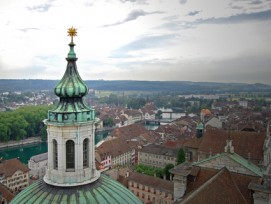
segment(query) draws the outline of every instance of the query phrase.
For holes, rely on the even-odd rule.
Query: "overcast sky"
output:
[[[78,29],[78,36],[74,38],[76,52],[78,59],[77,64],[80,75],[85,80],[94,80],[98,79],[111,80],[165,80],[260,83],[271,84],[271,0],[0,0],[0,23],[1,27],[0,44],[0,79],[60,79],[64,73],[66,66],[66,58],[69,48],[70,37],[67,36],[67,28],[73,26]]]

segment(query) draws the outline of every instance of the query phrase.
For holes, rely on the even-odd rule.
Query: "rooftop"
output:
[[[111,204],[118,203],[125,204],[130,203],[137,204],[141,204],[141,201],[131,192],[119,183],[115,181],[107,176],[101,175],[99,179],[93,183],[85,185],[73,187],[62,187],[52,186],[47,184],[42,180],[37,181],[20,193],[12,200],[11,204],[41,203],[53,204],[58,203],[65,203],[80,204],[84,203],[99,204]]]
[[[29,168],[21,162],[18,158],[15,158],[13,159],[1,161],[0,166],[0,175],[4,175],[6,177],[12,176],[17,170],[22,170],[20,171],[25,172],[29,171]]]

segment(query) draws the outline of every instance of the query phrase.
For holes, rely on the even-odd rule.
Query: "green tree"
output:
[[[168,179],[169,181],[170,175],[169,170],[173,168],[175,166],[172,164],[167,164],[164,169],[164,174],[166,175],[166,179]]]
[[[177,154],[177,165],[182,163],[185,162],[185,153],[183,149],[181,148],[180,148]]]
[[[113,127],[114,123],[113,119],[110,117],[107,118],[103,120],[103,125],[106,127]]]
[[[9,141],[10,137],[10,133],[9,135],[10,132],[9,127],[4,124],[1,124],[0,122],[0,140],[1,142],[5,142]]]
[[[45,125],[41,130],[40,133],[42,141],[46,141],[47,139],[47,133]]]

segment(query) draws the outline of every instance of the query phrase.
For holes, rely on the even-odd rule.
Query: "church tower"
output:
[[[75,186],[90,183],[98,179],[100,175],[95,166],[94,138],[95,124],[97,121],[94,110],[88,107],[84,102],[83,98],[88,92],[88,88],[81,78],[78,72],[76,63],[77,59],[74,50],[74,46],[73,37],[76,36],[76,31],[73,27],[68,30],[68,35],[71,36],[70,49],[69,53],[68,53],[66,70],[64,76],[54,89],[54,93],[59,97],[59,102],[56,108],[48,112],[48,119],[43,122],[47,125],[48,141],[48,168],[44,180],[48,184],[59,186]]]
[[[79,75],[76,64],[77,59],[74,50],[74,46],[73,37],[76,36],[76,31],[73,27],[68,30],[68,35],[71,36],[70,49],[67,58],[67,66],[63,77],[54,90],[55,94],[59,97],[59,102],[56,108],[48,112],[48,118],[43,122],[47,125],[48,141],[48,165],[46,173],[43,179],[39,179],[17,195],[11,202],[11,204],[45,203],[52,204],[58,203],[69,204],[83,204],[81,203],[106,204],[129,203],[138,204],[142,203],[135,195],[124,186],[104,174],[100,174],[95,165],[95,123],[99,121],[95,116],[95,111],[84,103],[83,97],[88,93],[88,88]]]

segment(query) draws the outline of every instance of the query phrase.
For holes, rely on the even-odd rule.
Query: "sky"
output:
[[[66,68],[66,59],[69,48],[70,38],[67,34],[67,29],[72,26],[76,28],[78,33],[74,38],[78,69],[83,80],[139,80],[162,81],[181,81],[262,83],[271,84],[271,0],[151,0],[0,0],[0,23],[1,27],[0,46],[0,79],[61,79]]]

